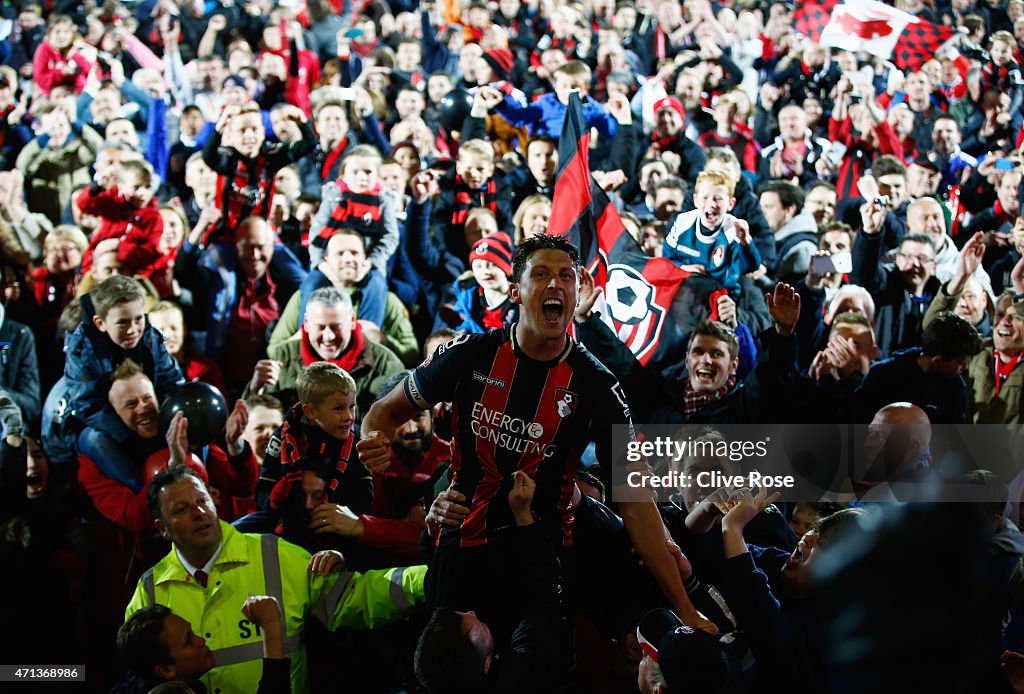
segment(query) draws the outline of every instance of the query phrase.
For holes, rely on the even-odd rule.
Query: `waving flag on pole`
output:
[[[820,2],[800,3],[794,15],[796,31],[824,46],[853,51],[864,51],[883,58],[890,58],[902,70],[915,71],[955,35],[952,29],[935,25],[876,0],[847,0],[841,4],[834,0],[824,0]]]
[[[566,237],[580,249],[582,264],[592,273],[596,285],[604,288],[604,304],[600,308],[602,317],[643,364],[659,364],[678,361],[680,344],[685,337],[677,323],[673,306],[681,298],[679,290],[688,274],[669,260],[647,256],[625,228],[620,216],[606,194],[590,175],[588,156],[589,132],[585,125],[580,97],[573,92],[559,142],[559,165],[553,197],[553,207],[547,233]]]

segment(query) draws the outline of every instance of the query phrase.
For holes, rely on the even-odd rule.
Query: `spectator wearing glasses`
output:
[[[930,302],[937,294],[941,283],[935,276],[935,247],[931,237],[921,233],[908,234],[897,248],[895,267],[886,267],[881,262],[883,250],[880,234],[871,232],[865,227],[854,245],[850,281],[867,289],[874,298],[876,307],[875,322],[878,347],[881,354],[889,355],[898,350],[914,347],[920,343],[923,318]]]

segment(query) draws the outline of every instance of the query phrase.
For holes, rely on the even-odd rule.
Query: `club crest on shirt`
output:
[[[564,388],[557,388],[556,393],[556,411],[561,418],[568,417],[575,409],[580,396]]]
[[[712,262],[715,268],[717,268],[721,266],[724,260],[725,250],[724,246],[717,246],[713,252],[712,257]]]

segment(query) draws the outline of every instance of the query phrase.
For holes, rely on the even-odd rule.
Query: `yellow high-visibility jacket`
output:
[[[221,550],[212,567],[205,589],[190,576],[173,550],[141,577],[125,617],[148,605],[161,604],[191,623],[194,632],[205,638],[216,659],[217,666],[202,678],[210,694],[250,694],[257,691],[262,672],[263,653],[262,634],[239,610],[250,595],[269,595],[278,598],[284,614],[286,656],[290,659],[292,692],[300,694],[308,691],[306,652],[302,634],[306,617],[314,617],[330,629],[345,628],[368,629],[391,622],[424,601],[425,565],[355,573],[346,570],[323,578],[309,572],[310,553],[273,535],[242,534],[221,520],[223,536]]]

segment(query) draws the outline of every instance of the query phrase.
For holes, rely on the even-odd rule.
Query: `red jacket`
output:
[[[842,122],[830,117],[828,124],[828,139],[833,142],[839,142],[848,147],[838,171],[837,189],[840,199],[858,196],[859,192],[857,182],[869,167],[877,155],[892,155],[902,160],[904,156],[903,146],[895,132],[886,120],[875,125],[874,132],[878,141],[877,147],[870,147],[862,137],[854,137],[851,118],[847,116]]]
[[[35,53],[33,61],[33,80],[43,94],[49,96],[53,88],[60,86],[72,88],[75,94],[81,93],[85,87],[92,64],[78,51],[72,52],[70,56],[66,58],[46,40],[40,43]],[[64,67],[73,63],[76,67],[76,72],[72,74],[65,74]]]
[[[158,246],[163,232],[163,221],[154,198],[142,208],[135,207],[122,198],[116,187],[106,190],[93,186],[82,191],[77,198],[77,204],[83,213],[100,217],[101,221],[98,229],[92,236],[88,250],[83,254],[82,273],[90,270],[94,249],[102,241],[114,238],[120,239],[117,255],[119,261],[126,266],[125,271],[127,275],[141,274],[147,277],[155,271],[162,256]]]
[[[440,464],[451,460],[451,444],[434,435],[428,447],[416,458],[391,449],[391,463],[385,473],[373,476],[374,498],[368,513],[360,516],[365,529],[359,544],[376,550],[382,559],[394,566],[423,561],[420,544],[421,525],[399,516],[397,504],[401,496],[410,486],[427,480]]]
[[[136,494],[130,488],[104,475],[92,460],[86,456],[79,456],[78,480],[99,513],[119,527],[137,535],[153,531],[153,519],[149,511],[146,498],[148,483]],[[250,448],[246,446],[242,456],[232,462],[224,450],[214,444],[208,447],[206,467],[193,462],[189,464],[209,485],[220,519],[230,521],[238,517],[234,509],[235,497],[251,496],[258,476],[258,466]],[[154,454],[151,458],[168,453],[165,449]]]

